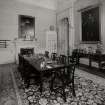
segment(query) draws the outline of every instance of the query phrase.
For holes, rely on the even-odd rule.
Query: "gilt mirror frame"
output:
[[[19,30],[18,38],[20,39],[29,40],[33,40],[34,37],[35,39],[35,17],[26,15],[19,15],[18,19],[20,20],[18,20],[19,24],[18,26],[20,27],[18,28]]]

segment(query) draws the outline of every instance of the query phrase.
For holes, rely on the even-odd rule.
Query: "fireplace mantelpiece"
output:
[[[23,48],[33,48],[35,53],[37,53],[36,50],[37,52],[39,48],[38,44],[39,46],[38,42],[34,41],[22,41],[18,40],[20,41],[15,41],[14,45],[15,43],[15,60],[18,65],[18,54],[20,53],[20,49]]]

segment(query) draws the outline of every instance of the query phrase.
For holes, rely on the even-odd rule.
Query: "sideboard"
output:
[[[98,69],[100,70],[104,68],[105,66],[105,54],[91,53],[84,53],[78,52],[79,58],[79,59],[84,58],[88,58],[89,60],[89,67],[92,67],[92,62],[94,62],[98,63]]]

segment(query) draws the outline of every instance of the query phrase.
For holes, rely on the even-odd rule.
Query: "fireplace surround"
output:
[[[37,53],[39,48],[38,47],[38,43],[35,41],[16,41],[15,44],[15,61],[18,65],[18,54],[21,53],[27,53],[31,50],[32,53]]]

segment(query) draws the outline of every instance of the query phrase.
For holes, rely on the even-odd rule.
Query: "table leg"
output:
[[[99,70],[101,70],[101,64],[100,59],[98,62]]]
[[[43,84],[42,81],[42,75],[41,73],[39,78],[40,86],[40,92],[42,93]]]
[[[76,96],[74,86],[74,79],[72,83],[73,93],[74,98]]]
[[[51,81],[50,90],[53,91],[53,83],[55,79],[55,73],[53,71],[52,75],[51,79],[52,77]]]
[[[91,67],[91,66],[92,61],[90,57],[89,59],[89,67]]]
[[[64,77],[62,75],[60,78],[62,82],[62,84],[63,96],[64,101],[66,102],[66,97],[65,88]]]

